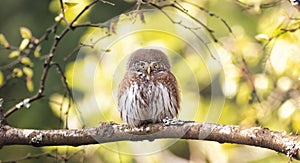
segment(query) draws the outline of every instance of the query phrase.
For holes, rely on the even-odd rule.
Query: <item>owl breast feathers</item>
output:
[[[134,52],[130,57],[128,61],[126,74],[125,75],[119,86],[118,97],[118,106],[122,120],[131,126],[139,127],[139,126],[150,123],[160,123],[165,117],[172,118],[177,117],[180,106],[179,102],[180,98],[176,78],[170,71],[170,65],[167,56],[161,51],[154,49],[141,49]]]

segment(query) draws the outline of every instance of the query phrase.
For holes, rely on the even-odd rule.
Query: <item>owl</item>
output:
[[[162,51],[155,49],[139,49],[132,53],[129,58],[127,63],[126,72],[122,81],[120,82],[118,92],[118,108],[122,120],[128,124],[129,126],[138,127],[151,123],[160,123],[166,118],[173,118],[177,117],[180,106],[180,95],[177,82],[175,77],[170,70],[171,66],[167,56]]]

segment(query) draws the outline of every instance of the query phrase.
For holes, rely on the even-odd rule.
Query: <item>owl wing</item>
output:
[[[140,126],[142,122],[148,118],[146,118],[147,116],[142,111],[145,106],[145,102],[142,98],[140,88],[138,76],[127,73],[124,77],[119,86],[118,99],[118,109],[120,113],[122,120],[132,126]]]
[[[130,87],[131,85],[130,77],[129,74],[125,74],[123,80],[120,82],[118,90],[118,109],[122,115],[121,109],[122,110],[123,107],[122,102],[128,99],[124,99],[128,96],[126,93]]]
[[[176,109],[176,114],[178,113],[180,106],[180,93],[178,87],[177,81],[175,76],[169,71],[164,71],[157,73],[155,77],[154,78],[155,82],[161,83],[164,87],[166,87],[169,93],[169,95],[173,104],[176,106],[174,106]]]

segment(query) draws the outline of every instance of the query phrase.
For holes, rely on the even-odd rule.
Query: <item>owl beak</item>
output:
[[[150,76],[151,69],[149,66],[147,69],[147,72]]]

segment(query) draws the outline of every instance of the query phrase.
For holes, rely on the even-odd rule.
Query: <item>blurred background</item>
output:
[[[218,42],[214,42],[212,35],[186,14],[171,7],[164,9],[165,13],[147,5],[143,6],[143,14],[133,11],[137,8],[135,0],[110,0],[115,6],[100,3],[89,10],[76,24],[98,24],[95,28],[83,27],[77,28],[66,35],[59,44],[53,60],[60,65],[64,72],[74,97],[74,104],[67,96],[67,92],[62,83],[60,75],[55,68],[50,69],[45,86],[45,97],[32,103],[28,109],[22,108],[7,118],[8,123],[14,127],[42,129],[81,128],[97,127],[98,123],[110,121],[122,123],[116,105],[116,91],[124,73],[128,55],[137,49],[147,47],[160,49],[167,54],[172,64],[172,70],[179,82],[182,98],[182,106],[179,119],[235,125],[248,127],[260,126],[275,130],[296,134],[300,126],[299,79],[300,75],[299,16],[299,12],[287,1],[274,1],[246,0],[242,1],[228,0],[222,1],[214,0],[188,1],[194,4],[177,1],[187,12],[212,30]],[[1,161],[38,162],[124,162],[258,162],[289,162],[288,156],[262,148],[231,144],[220,144],[215,142],[182,140],[157,140],[153,142],[121,142],[75,147],[49,147],[5,146],[0,151]],[[57,17],[61,11],[58,0],[44,1],[16,1],[2,0],[0,8],[0,31],[11,45],[19,47],[23,39],[19,28],[24,27],[35,37],[39,38],[45,34],[47,29],[56,23]],[[31,64],[11,64],[17,59],[11,55],[12,49],[0,48],[0,97],[4,99],[4,109],[7,110],[22,100],[35,94],[38,90],[40,77],[43,69],[44,57],[48,54],[55,36],[51,34],[48,40],[42,42],[39,52],[29,55]],[[88,0],[66,1],[66,20],[71,21],[90,1]],[[58,34],[67,24],[61,23],[57,30]],[[7,76],[11,77],[7,82],[3,82]],[[30,76],[23,67],[29,68]],[[168,0],[156,4],[170,3]],[[47,153],[51,153],[55,157],[50,157]],[[32,160],[28,155],[35,156]],[[282,32],[288,29],[292,32]]]

